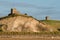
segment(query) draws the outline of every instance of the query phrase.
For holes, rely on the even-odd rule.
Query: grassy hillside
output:
[[[60,21],[56,20],[41,20],[42,22],[47,24],[50,25],[58,30],[60,30]]]

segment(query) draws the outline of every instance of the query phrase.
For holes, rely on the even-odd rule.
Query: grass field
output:
[[[41,22],[43,22],[47,24],[60,31],[60,20],[41,20]]]

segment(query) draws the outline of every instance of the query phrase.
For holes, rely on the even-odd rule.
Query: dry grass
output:
[[[53,37],[40,37],[42,36],[38,37],[34,37],[34,36],[30,38],[30,36],[26,37],[21,37],[13,38],[15,37],[11,38],[0,38],[0,40],[60,40],[60,37],[55,37],[57,38]]]
[[[52,26],[54,28],[58,30],[59,28],[60,30],[60,21],[58,20],[41,20],[41,22],[43,22],[47,24]]]

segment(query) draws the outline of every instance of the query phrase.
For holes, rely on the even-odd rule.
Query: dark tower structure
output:
[[[49,20],[49,16],[47,16],[46,15],[45,20]]]
[[[16,8],[11,8],[11,14],[16,14],[17,12]]]
[[[15,9],[17,8],[11,8],[11,11],[9,15],[7,16],[14,14],[19,14],[19,12]]]

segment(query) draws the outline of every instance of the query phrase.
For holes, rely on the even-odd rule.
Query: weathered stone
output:
[[[6,31],[13,32],[11,31],[16,32],[39,32],[43,30],[44,31],[48,31],[49,30],[50,32],[51,27],[50,26],[45,24],[41,22],[40,22],[32,17],[25,15],[22,14],[22,15],[12,17],[10,16],[4,17],[3,19],[1,18],[0,23],[2,26],[2,30],[4,31]],[[11,11],[10,15],[14,14],[18,14],[17,10],[15,9],[11,9]],[[4,24],[4,25],[3,26],[3,24]],[[52,31],[53,31],[53,30],[52,29]]]

